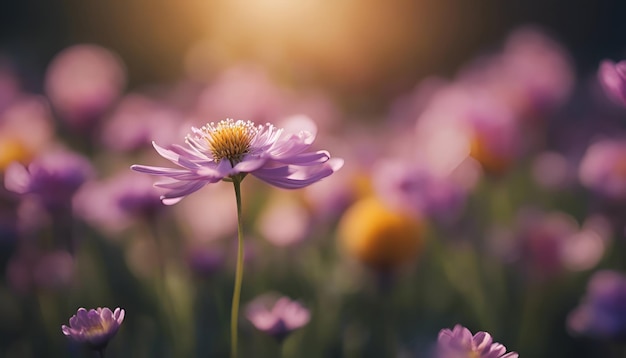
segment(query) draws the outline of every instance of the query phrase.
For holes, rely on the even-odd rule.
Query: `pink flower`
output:
[[[50,64],[46,72],[45,91],[54,107],[66,122],[73,128],[82,129],[87,128],[109,108],[121,93],[126,81],[126,75],[124,66],[120,58],[109,50],[99,46],[87,44],[81,44],[69,47],[57,54]]]
[[[148,146],[152,140],[162,141],[171,139],[179,134],[179,125],[181,114],[175,110],[145,95],[134,93],[122,98],[106,122],[102,125],[101,138],[102,143],[109,149],[120,152],[137,150]]]
[[[480,331],[474,335],[466,328],[457,324],[452,330],[448,329],[442,329],[439,334],[438,339],[438,357],[443,358],[465,358],[469,357],[482,358],[519,358],[518,354],[514,352],[506,353],[506,347],[499,343],[495,343],[489,333]]]
[[[210,123],[200,128],[192,127],[192,132],[185,138],[188,148],[175,144],[169,150],[153,143],[157,153],[182,168],[170,168],[134,165],[130,168],[136,171],[166,177],[170,179],[156,184],[156,186],[167,190],[161,197],[164,204],[171,205],[208,184],[224,180],[229,181],[236,177],[243,178],[248,173],[272,185],[286,189],[296,189],[310,185],[330,175],[343,166],[343,159],[331,158],[327,151],[306,152],[315,139],[316,126],[308,117],[299,116],[293,118],[287,125],[295,131],[276,127],[270,124],[258,125],[250,121],[228,119],[215,123]]]
[[[70,203],[72,197],[85,181],[94,176],[94,169],[88,159],[80,154],[64,150],[54,150],[45,153],[34,159],[27,167],[17,162],[10,164],[6,171],[4,184],[8,190],[19,194],[31,194],[38,198],[47,209],[54,210],[60,207],[64,207]]]
[[[69,321],[70,326],[63,325],[62,330],[63,334],[78,342],[85,343],[92,347],[93,349],[100,350],[104,348],[117,332],[124,319],[125,313],[124,309],[116,308],[113,312],[108,308],[99,308],[87,310],[84,308],[79,308],[76,314],[71,317]]]
[[[153,220],[163,207],[158,198],[158,190],[152,186],[152,180],[148,177],[125,170],[104,180],[86,182],[73,197],[73,205],[74,213],[88,222],[107,232],[116,233],[125,229],[138,220]]]
[[[267,305],[266,296],[261,296],[248,305],[246,312],[246,316],[256,328],[272,336],[281,341],[290,333],[294,330],[306,325],[310,319],[310,314],[309,310],[296,301],[293,301],[286,297],[281,297],[272,305]]]
[[[581,161],[579,169],[579,177],[582,185],[606,198],[619,201],[626,199],[626,140],[605,139],[594,143],[589,146]]]
[[[615,63],[609,60],[603,60],[599,66],[598,75],[599,80],[606,94],[612,99],[621,105],[626,106],[626,60]]]
[[[585,219],[582,225],[571,215],[558,211],[546,212],[542,210],[530,207],[520,209],[511,230],[494,230],[492,249],[506,261],[515,262],[530,279],[540,281],[553,279],[567,272],[576,272],[588,270],[597,265],[604,255],[609,242],[610,234],[610,227],[608,221],[602,216],[591,216]]]

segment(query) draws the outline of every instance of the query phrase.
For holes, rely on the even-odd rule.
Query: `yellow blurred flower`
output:
[[[392,209],[376,197],[366,197],[354,203],[344,214],[339,223],[338,236],[347,252],[363,263],[373,268],[381,270],[388,270],[409,261],[418,255],[423,245],[423,222],[412,215]]]
[[[27,163],[32,157],[32,153],[23,142],[16,138],[7,137],[7,138],[0,137],[0,172],[4,171],[7,166],[14,161],[18,161],[23,163]]]
[[[8,165],[14,161],[18,161],[26,165],[40,152],[46,150],[53,141],[54,135],[54,126],[51,113],[45,98],[33,95],[25,96],[11,103],[0,115],[0,172],[3,172]]]

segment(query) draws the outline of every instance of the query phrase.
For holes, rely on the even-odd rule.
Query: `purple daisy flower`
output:
[[[315,139],[317,126],[305,116],[296,116],[288,124],[289,128],[301,128],[294,132],[268,124],[258,125],[250,121],[228,119],[215,123],[210,123],[200,128],[192,127],[192,132],[185,138],[189,149],[174,143],[169,150],[153,143],[154,147],[160,155],[176,164],[182,168],[170,168],[136,165],[130,166],[133,170],[149,174],[169,177],[168,181],[156,183],[156,186],[168,190],[161,197],[163,203],[167,205],[175,204],[183,198],[210,183],[214,183],[224,180],[229,181],[236,177],[240,179],[249,173],[270,184],[285,189],[296,189],[310,185],[330,175],[343,166],[343,160],[338,158],[331,159],[327,151],[306,152]]]
[[[506,354],[506,347],[499,343],[494,343],[490,334],[482,331],[474,335],[466,328],[458,324],[452,329],[443,329],[439,332],[438,341],[438,357],[443,358],[515,358],[519,357],[518,353],[512,352]]]
[[[71,317],[69,321],[70,326],[62,325],[62,330],[63,334],[78,342],[85,343],[95,350],[103,350],[117,332],[124,319],[125,312],[122,308],[117,308],[113,311],[105,307],[103,308],[99,307],[96,309],[90,309],[89,311],[84,308],[79,308],[76,314]]]
[[[293,301],[287,297],[281,297],[272,305],[268,303],[268,296],[261,296],[247,306],[246,316],[257,329],[274,337],[279,341],[283,340],[293,331],[307,324],[310,319],[310,314],[309,310],[296,301]]]

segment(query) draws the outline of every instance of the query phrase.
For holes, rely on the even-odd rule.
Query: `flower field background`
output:
[[[121,4],[31,1],[0,11],[0,283],[0,357],[90,357],[106,350],[106,357],[227,357],[232,353],[230,320],[237,259],[238,220],[233,180],[241,184],[244,271],[237,333],[239,357],[395,357],[482,358],[520,357],[626,357],[626,61],[626,40],[615,16],[624,6],[601,2],[560,18],[549,5],[481,2],[483,12],[451,0],[437,5],[406,0],[393,5],[269,0],[248,4],[240,0],[151,5],[142,0]],[[273,147],[277,128],[293,134],[292,141]],[[161,174],[183,182],[154,186],[160,179],[144,174]],[[148,166],[171,167],[173,162],[188,170],[163,172]],[[237,173],[222,170],[220,160],[228,160]],[[214,153],[208,166],[197,150]],[[240,152],[215,151],[215,143]],[[240,142],[229,148],[232,132]]]

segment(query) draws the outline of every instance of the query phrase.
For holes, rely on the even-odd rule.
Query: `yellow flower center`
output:
[[[85,333],[87,337],[97,337],[105,334],[109,331],[110,325],[108,322],[100,322],[102,323],[98,324],[86,328]]]
[[[250,152],[250,145],[252,140],[258,131],[253,122],[240,120],[226,119],[216,124],[212,123],[202,127],[203,132],[205,133],[207,142],[214,159],[218,162],[225,158],[234,164],[241,161],[244,156]]]

